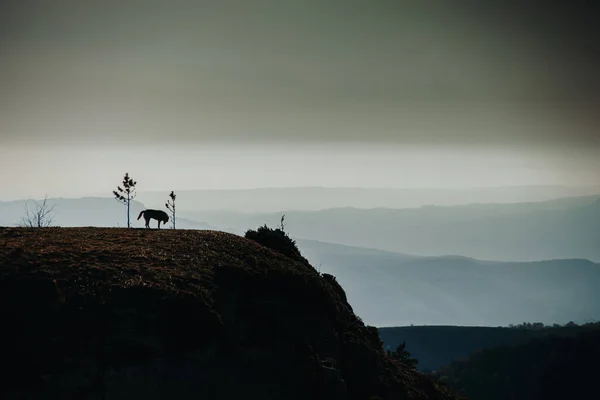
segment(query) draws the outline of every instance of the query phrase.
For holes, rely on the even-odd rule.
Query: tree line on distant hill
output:
[[[575,327],[579,326],[576,322],[571,321],[563,325],[561,325],[556,323],[551,325],[545,325],[541,322],[535,322],[533,323],[529,322],[525,322],[516,325],[512,324],[508,325],[509,328],[516,329],[527,329],[531,330],[544,329],[556,328],[567,327]],[[596,324],[592,322],[588,324]],[[587,323],[583,326],[588,325]]]
[[[551,400],[576,399],[588,398],[591,393],[597,393],[597,378],[599,370],[597,364],[600,354],[600,324],[590,324],[593,329],[566,336],[550,333],[533,339],[528,342],[512,346],[504,345],[478,351],[465,359],[458,360],[430,375],[441,382],[458,391],[470,400],[538,399]]]

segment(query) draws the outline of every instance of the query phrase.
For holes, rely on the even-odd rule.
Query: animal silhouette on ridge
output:
[[[158,229],[160,229],[161,221],[164,225],[168,222],[169,218],[168,214],[161,210],[146,209],[146,210],[141,211],[137,219],[138,220],[143,216],[144,216],[146,228],[150,229],[149,223],[152,218],[158,221]]]

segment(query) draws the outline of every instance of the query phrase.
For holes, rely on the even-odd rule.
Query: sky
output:
[[[572,185],[600,185],[600,95],[599,6],[590,1],[526,3],[514,1],[358,1],[320,0],[122,1],[2,0],[0,12],[0,199],[43,196],[76,196],[110,192],[128,170],[146,190],[296,186],[453,187],[555,184]]]

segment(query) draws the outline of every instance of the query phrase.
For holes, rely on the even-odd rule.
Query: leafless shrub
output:
[[[28,205],[28,201],[25,202],[25,215],[21,217],[21,222],[17,225],[20,227],[37,228],[48,227],[52,226],[55,215],[54,208],[55,210],[55,205],[49,205],[47,202],[47,194],[41,202],[33,200],[35,207],[32,211]]]

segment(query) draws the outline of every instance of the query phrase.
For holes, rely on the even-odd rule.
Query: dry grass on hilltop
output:
[[[442,400],[457,399],[456,395],[414,370],[395,363],[386,357],[376,328],[365,326],[348,305],[343,289],[332,277],[322,276],[302,258],[292,259],[237,235],[213,231],[98,228],[0,228],[0,318],[6,340],[0,342],[0,350],[7,373],[0,375],[0,398],[37,398],[33,393],[46,393],[57,398],[196,398],[200,395],[210,398],[318,399],[339,400],[397,399]]]

